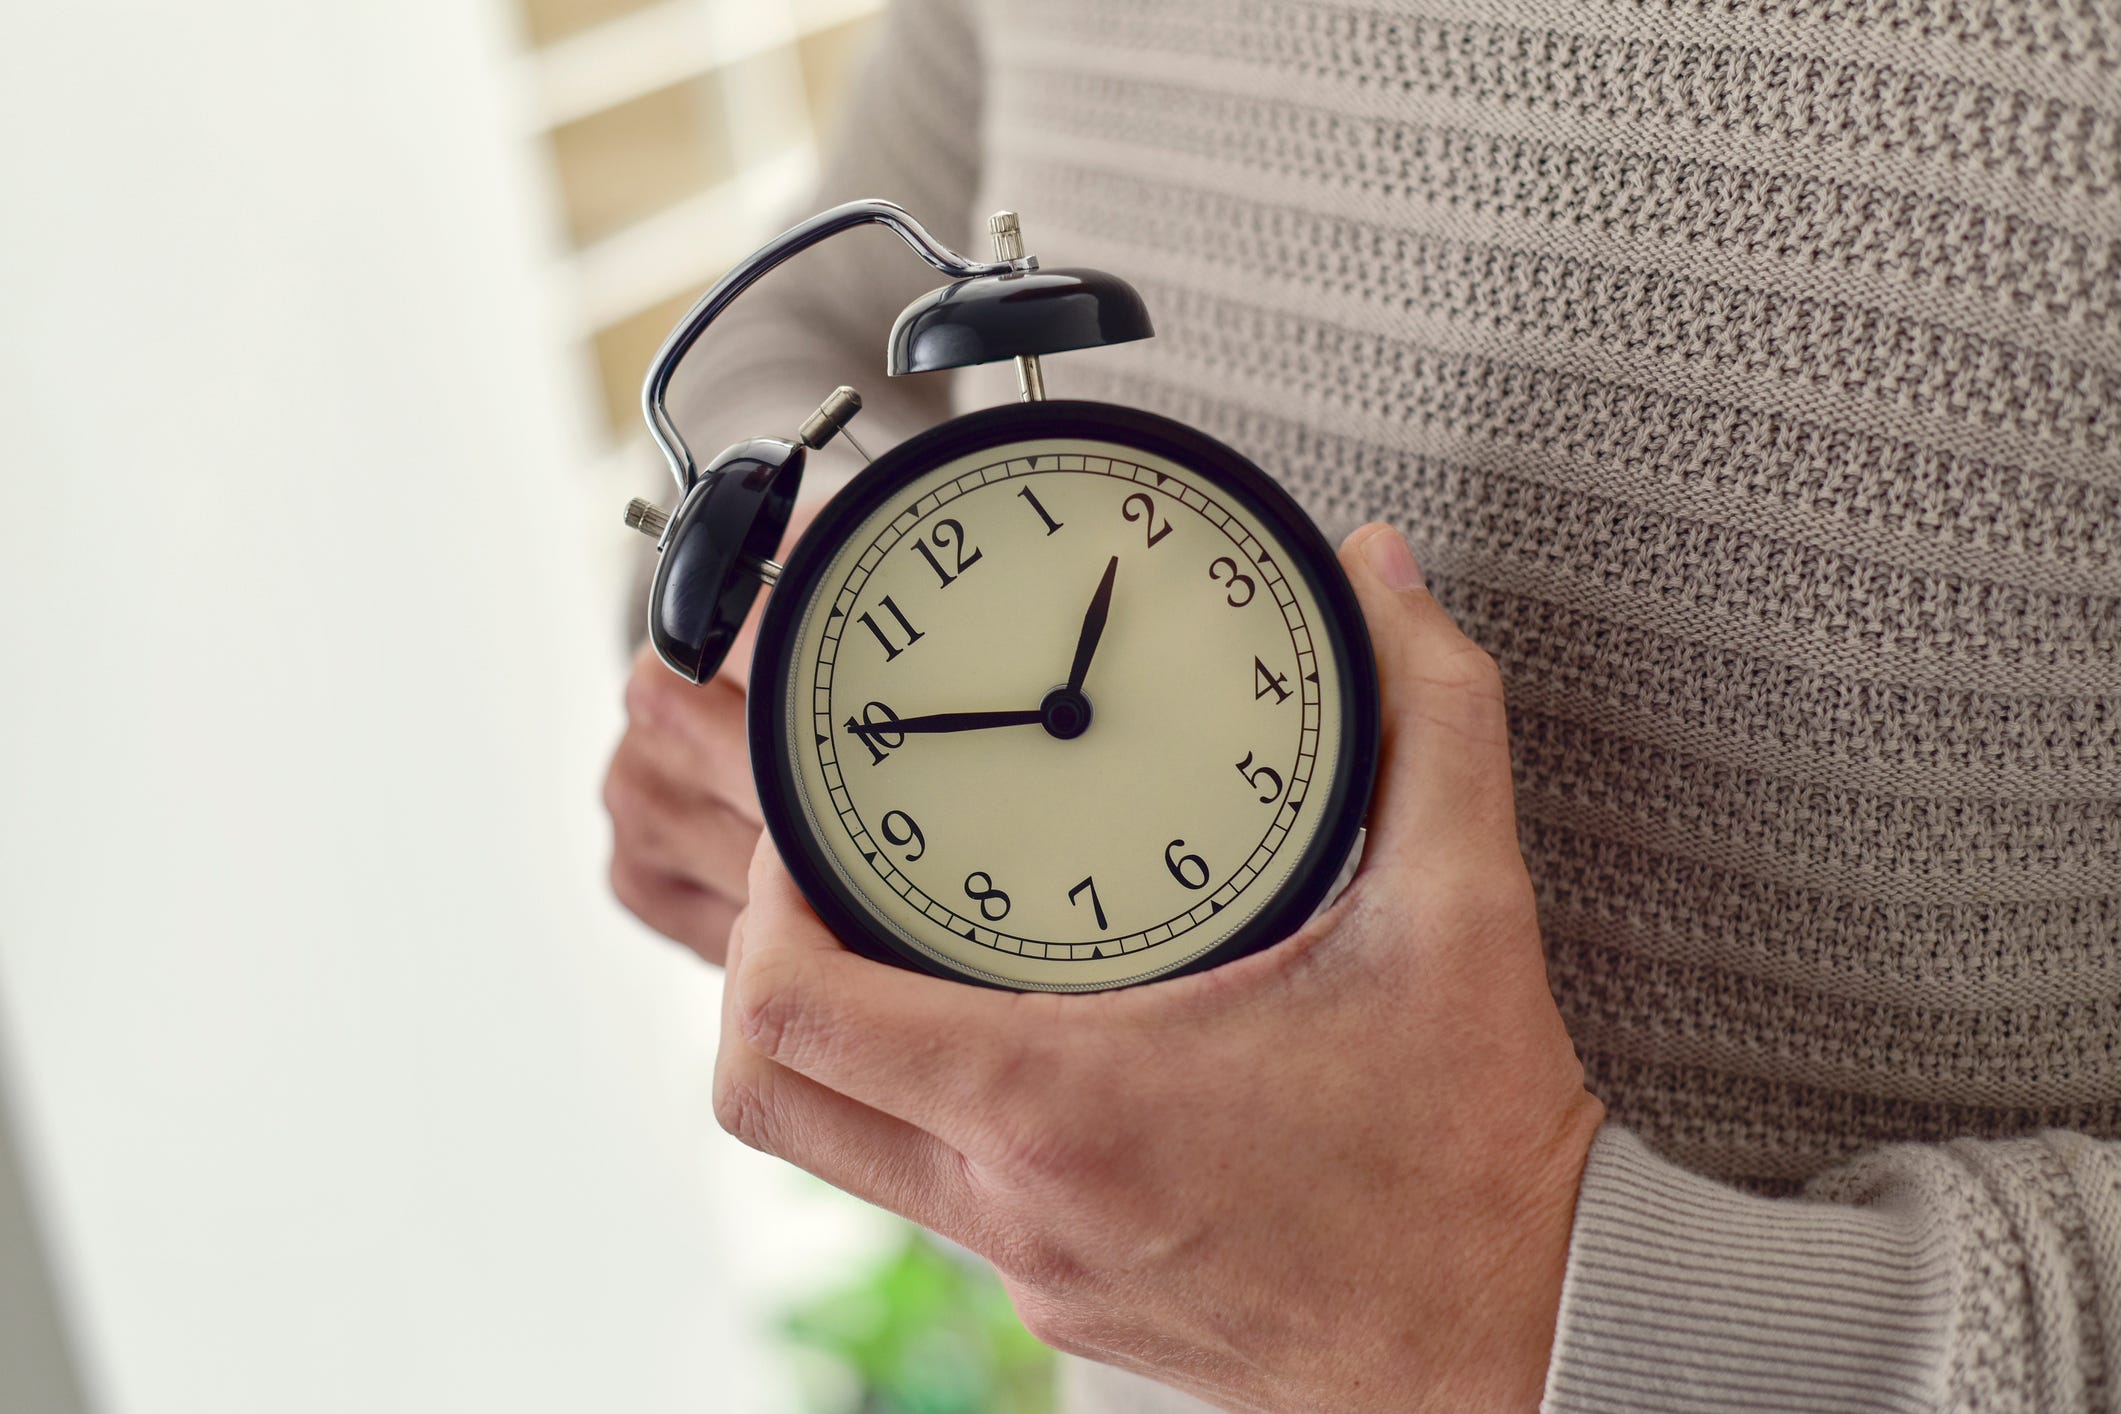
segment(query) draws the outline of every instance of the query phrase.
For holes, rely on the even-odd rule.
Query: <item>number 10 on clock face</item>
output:
[[[1339,860],[1320,853],[1353,794],[1366,801],[1374,749],[1347,751],[1350,664],[1369,673],[1367,642],[1347,643],[1352,600],[1315,533],[1198,458],[1118,440],[1033,436],[967,451],[844,506],[835,502],[789,565],[761,640],[777,639],[784,692],[754,709],[754,750],[775,753],[760,781],[785,855],[792,835],[806,892],[834,924],[929,970],[1021,989],[1089,989],[1126,985],[1215,959],[1240,937],[1256,947],[1302,923],[1277,906]]]

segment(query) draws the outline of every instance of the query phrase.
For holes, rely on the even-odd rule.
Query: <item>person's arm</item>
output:
[[[2121,1146],[2054,1130],[2016,1139],[1881,1147],[1816,1178],[1800,1201],[1757,1198],[1699,1177],[1654,1154],[1630,1131],[1608,1124],[1594,1143],[1580,1194],[1544,1408],[1559,1411],[1755,1408],[2101,1411],[2121,1406]]]
[[[882,228],[861,228],[822,243],[767,275],[725,314],[687,358],[673,381],[670,410],[700,463],[737,439],[762,435],[788,437],[836,384],[852,384],[865,400],[853,434],[873,454],[948,416],[948,378],[935,374],[888,379],[883,371],[886,336],[903,305],[944,279]],[[978,180],[981,97],[980,59],[973,18],[962,0],[895,0],[880,20],[875,46],[861,67],[832,141],[826,147],[820,181],[783,225],[847,200],[879,196],[904,206],[946,243],[978,260],[987,258],[985,226],[971,211]],[[860,468],[859,458],[837,441],[813,459],[810,483],[829,490]]]

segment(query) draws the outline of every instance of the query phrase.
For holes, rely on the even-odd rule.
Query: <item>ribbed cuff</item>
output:
[[[1633,1133],[1609,1123],[1595,1139],[1581,1188],[1543,1408],[1553,1414],[1593,1411],[1935,1409],[1941,1401],[1951,1275],[1944,1251],[1919,1213],[1883,1204],[1858,1209],[1811,1201],[1760,1199],[1685,1171],[1655,1155]]]

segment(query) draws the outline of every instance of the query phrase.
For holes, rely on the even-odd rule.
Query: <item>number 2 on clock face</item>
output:
[[[1198,471],[1141,450],[1089,440],[1040,439],[967,454],[911,480],[845,533],[798,623],[790,685],[792,773],[814,833],[846,888],[903,941],[959,970],[1032,987],[1101,987],[1177,968],[1230,935],[1287,881],[1305,849],[1339,753],[1339,677],[1316,595],[1257,512]],[[1094,636],[1085,631],[1102,592],[1103,618]]]

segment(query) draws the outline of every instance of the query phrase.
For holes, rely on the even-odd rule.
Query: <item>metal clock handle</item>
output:
[[[669,385],[682,359],[729,304],[759,278],[794,255],[823,240],[860,225],[879,224],[894,232],[931,266],[954,279],[1037,270],[1037,257],[1024,256],[987,262],[974,262],[946,247],[900,205],[880,199],[862,199],[831,208],[789,229],[731,270],[696,303],[659,349],[644,381],[641,404],[652,435],[668,460],[681,493],[690,490],[699,474],[692,455],[664,406]]]

